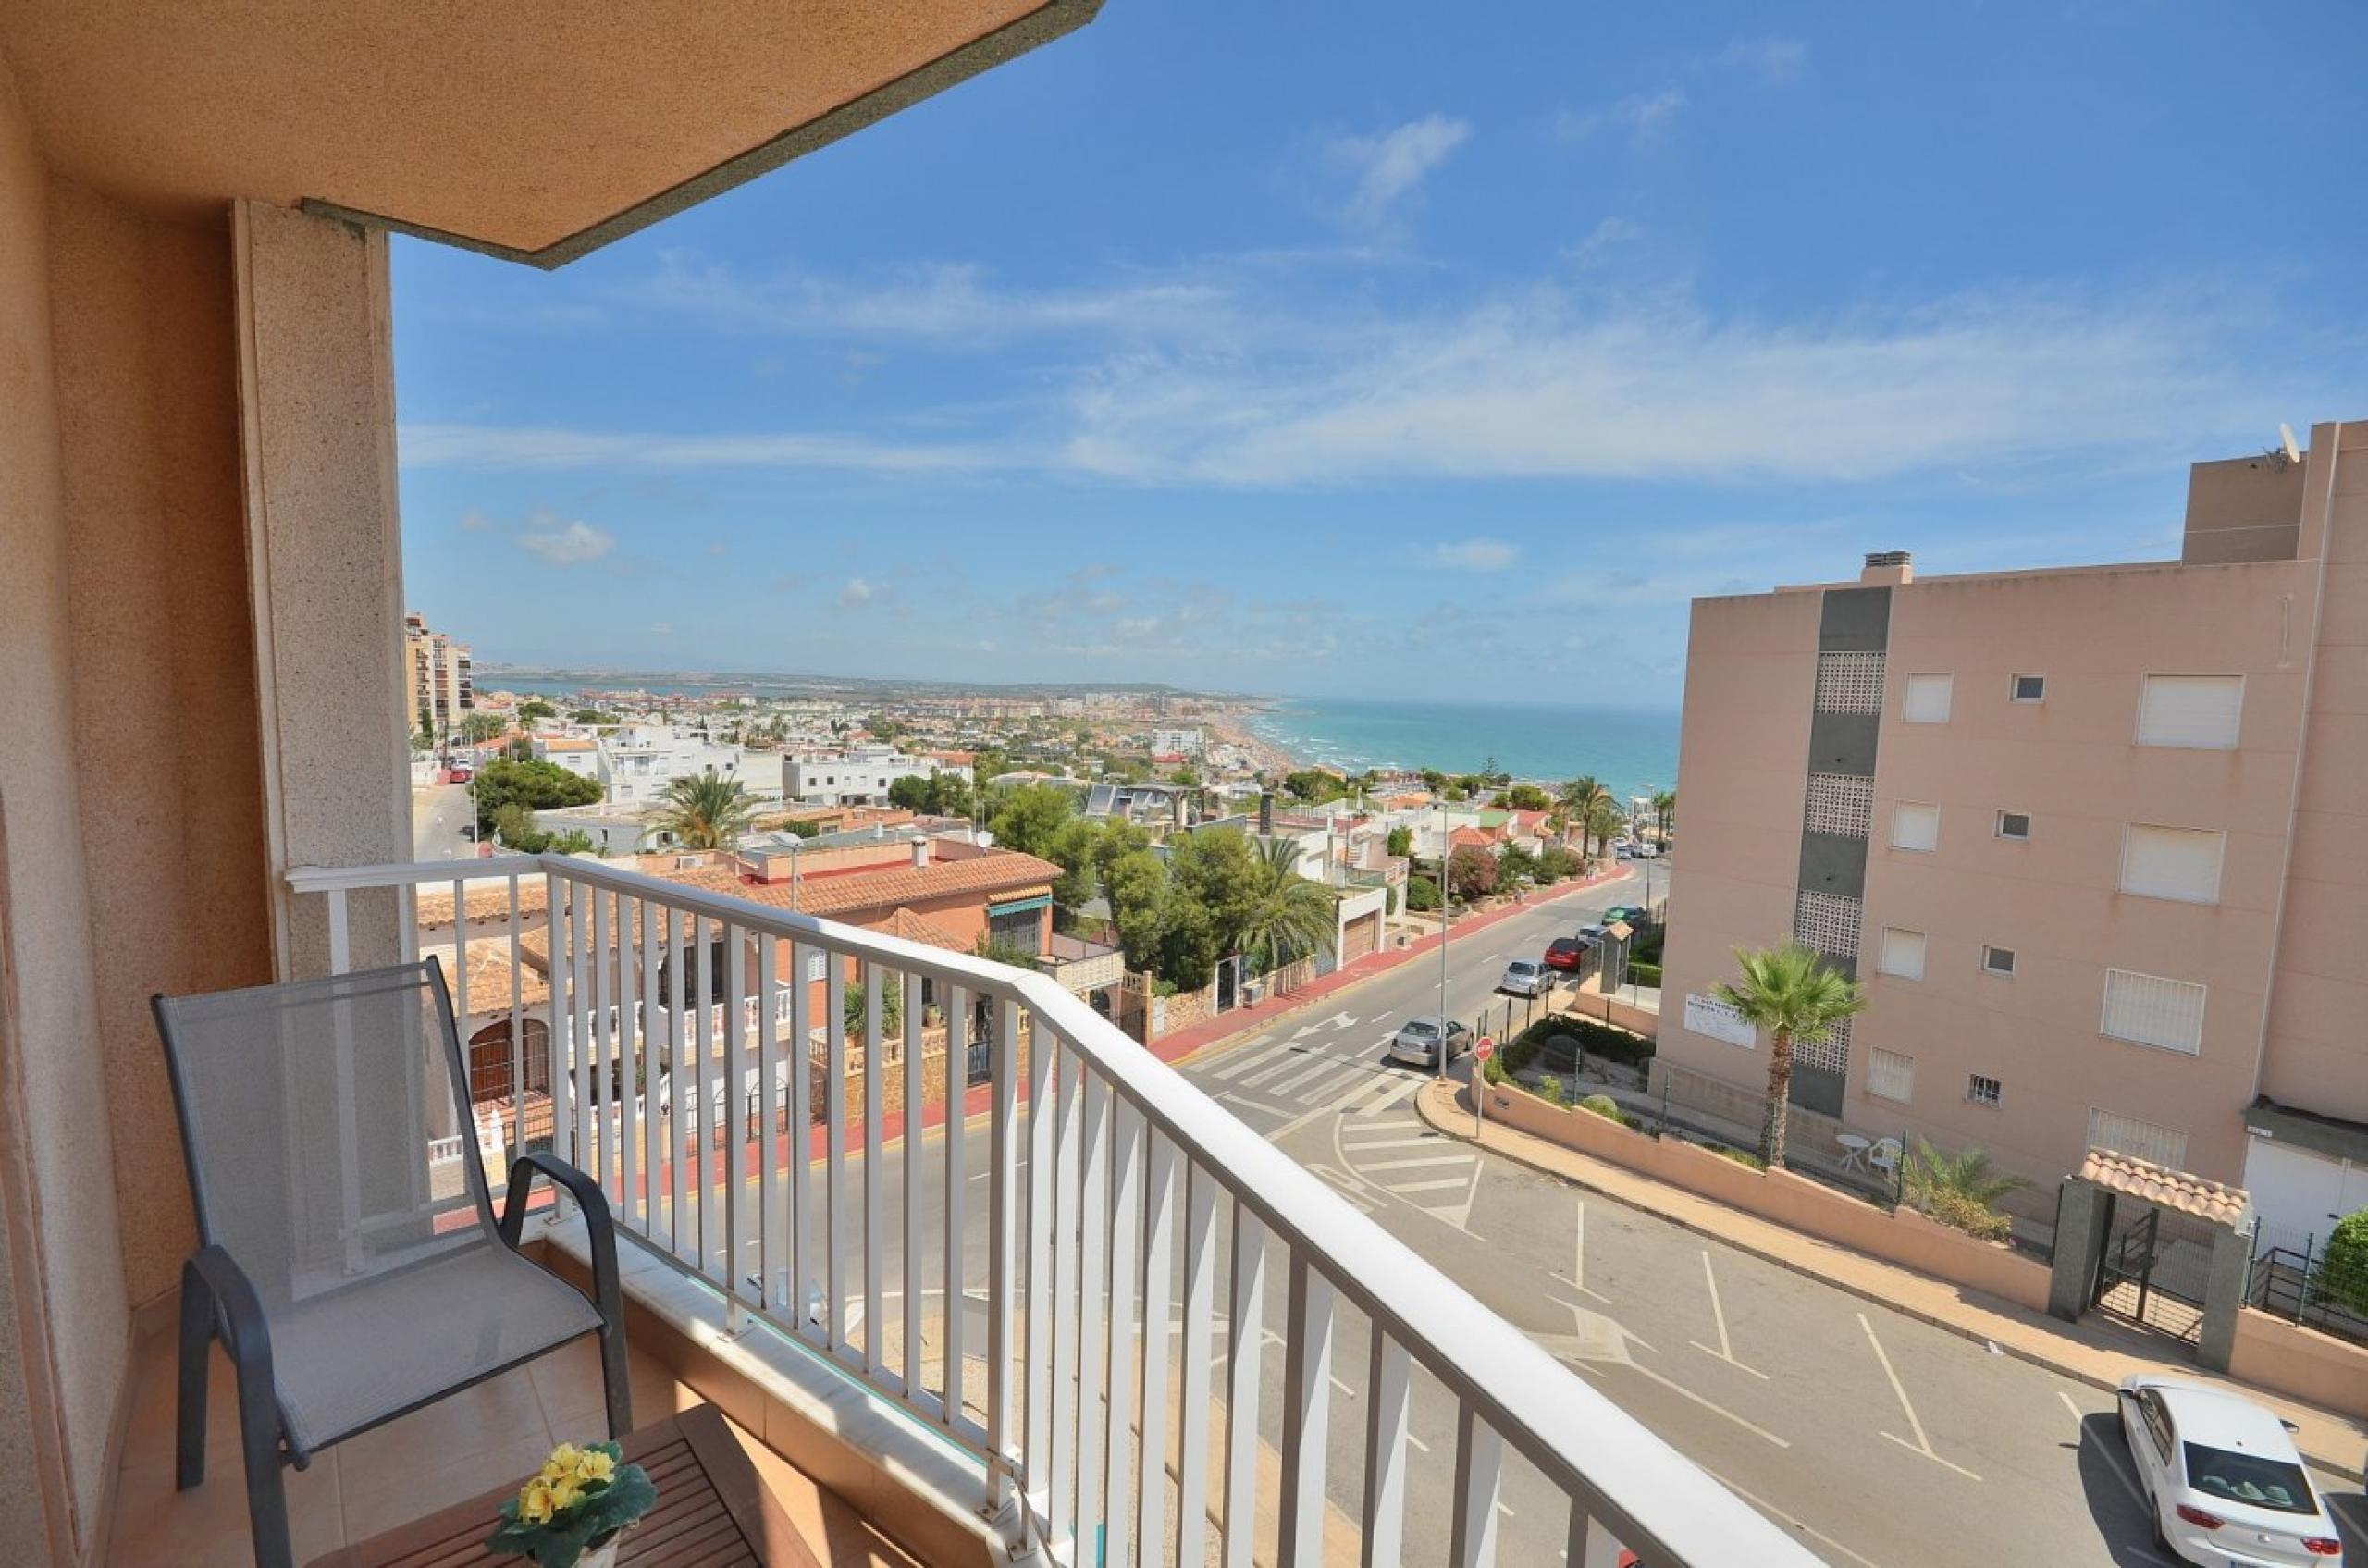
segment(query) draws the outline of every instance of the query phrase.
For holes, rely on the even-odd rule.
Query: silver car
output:
[[[1517,958],[1509,963],[1499,982],[1498,992],[1533,998],[1549,993],[1555,984],[1555,973],[1539,959]]]
[[[2179,1562],[2238,1568],[2312,1564],[2340,1568],[2342,1549],[2337,1528],[2307,1476],[2287,1429],[2276,1414],[2227,1389],[2171,1377],[2140,1374],[2125,1378],[2117,1389],[2120,1420],[2153,1522],[2156,1543]]]
[[[1437,1065],[1443,1021],[1435,1016],[1411,1018],[1391,1038],[1388,1052],[1390,1061],[1428,1068]],[[1472,1031],[1462,1023],[1450,1022],[1443,1026],[1450,1060],[1471,1050],[1473,1043]]]

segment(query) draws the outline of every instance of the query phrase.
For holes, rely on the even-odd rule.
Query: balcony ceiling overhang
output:
[[[1101,0],[693,0],[635,6],[616,0],[509,0],[482,6],[424,0],[0,0],[0,46],[56,172],[152,210],[210,212],[230,198],[259,198],[414,234],[540,266],[554,267],[831,142],[1091,20]]]

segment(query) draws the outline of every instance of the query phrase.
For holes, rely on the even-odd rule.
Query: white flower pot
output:
[[[578,1560],[576,1568],[615,1568],[619,1550],[623,1536],[622,1531],[602,1545],[587,1549]]]

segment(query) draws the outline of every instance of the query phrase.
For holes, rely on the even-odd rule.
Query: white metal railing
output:
[[[505,915],[454,924],[459,975],[481,942],[511,967],[512,1041],[526,1038],[518,978],[528,966],[547,973],[552,1143],[605,1187],[622,1233],[935,1427],[978,1468],[981,1504],[1016,1549],[1042,1549],[1062,1564],[1200,1563],[1215,1545],[1227,1568],[1248,1568],[1254,1541],[1271,1537],[1285,1568],[1319,1562],[1328,1507],[1354,1521],[1367,1568],[1437,1558],[1409,1529],[1444,1530],[1446,1560],[1465,1568],[1496,1562],[1508,1449],[1568,1501],[1567,1561],[1576,1568],[1610,1568],[1625,1546],[1652,1565],[1807,1565],[1817,1559],[1314,1177],[1048,977],[566,856],[513,856],[463,862],[290,872],[294,891],[323,899],[332,969],[352,967],[349,893],[450,883],[459,914],[470,883],[508,887]],[[943,1079],[965,1080],[965,1027],[934,1056],[924,1051],[925,1006],[964,1021],[980,1000],[992,1019],[982,1116],[894,1116],[884,1103],[943,1104]],[[1452,1402],[1452,1471],[1411,1460],[1417,1387]],[[1331,1464],[1333,1389],[1350,1393],[1363,1414],[1363,1466]],[[777,1085],[770,1115],[716,1113],[733,1082]],[[519,914],[520,877],[548,879],[538,954]],[[901,994],[902,1053],[883,1052],[889,986]],[[513,1144],[526,1125],[524,1056],[512,1062]],[[1360,1317],[1368,1352],[1355,1366],[1333,1352]],[[850,979],[866,985],[860,1028],[850,1040],[844,1002]],[[1269,1272],[1281,1276],[1281,1320],[1270,1327]],[[788,1030],[755,1027],[769,999]],[[698,1081],[709,1093],[669,1093],[668,1079]],[[966,1155],[972,1137],[986,1139],[982,1172]],[[1262,1474],[1274,1513],[1260,1519]]]

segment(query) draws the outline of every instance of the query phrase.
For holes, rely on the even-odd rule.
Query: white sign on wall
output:
[[[1684,1023],[1686,1030],[1729,1043],[1750,1049],[1757,1045],[1756,1029],[1731,1005],[1713,997],[1689,994],[1684,998]]]

